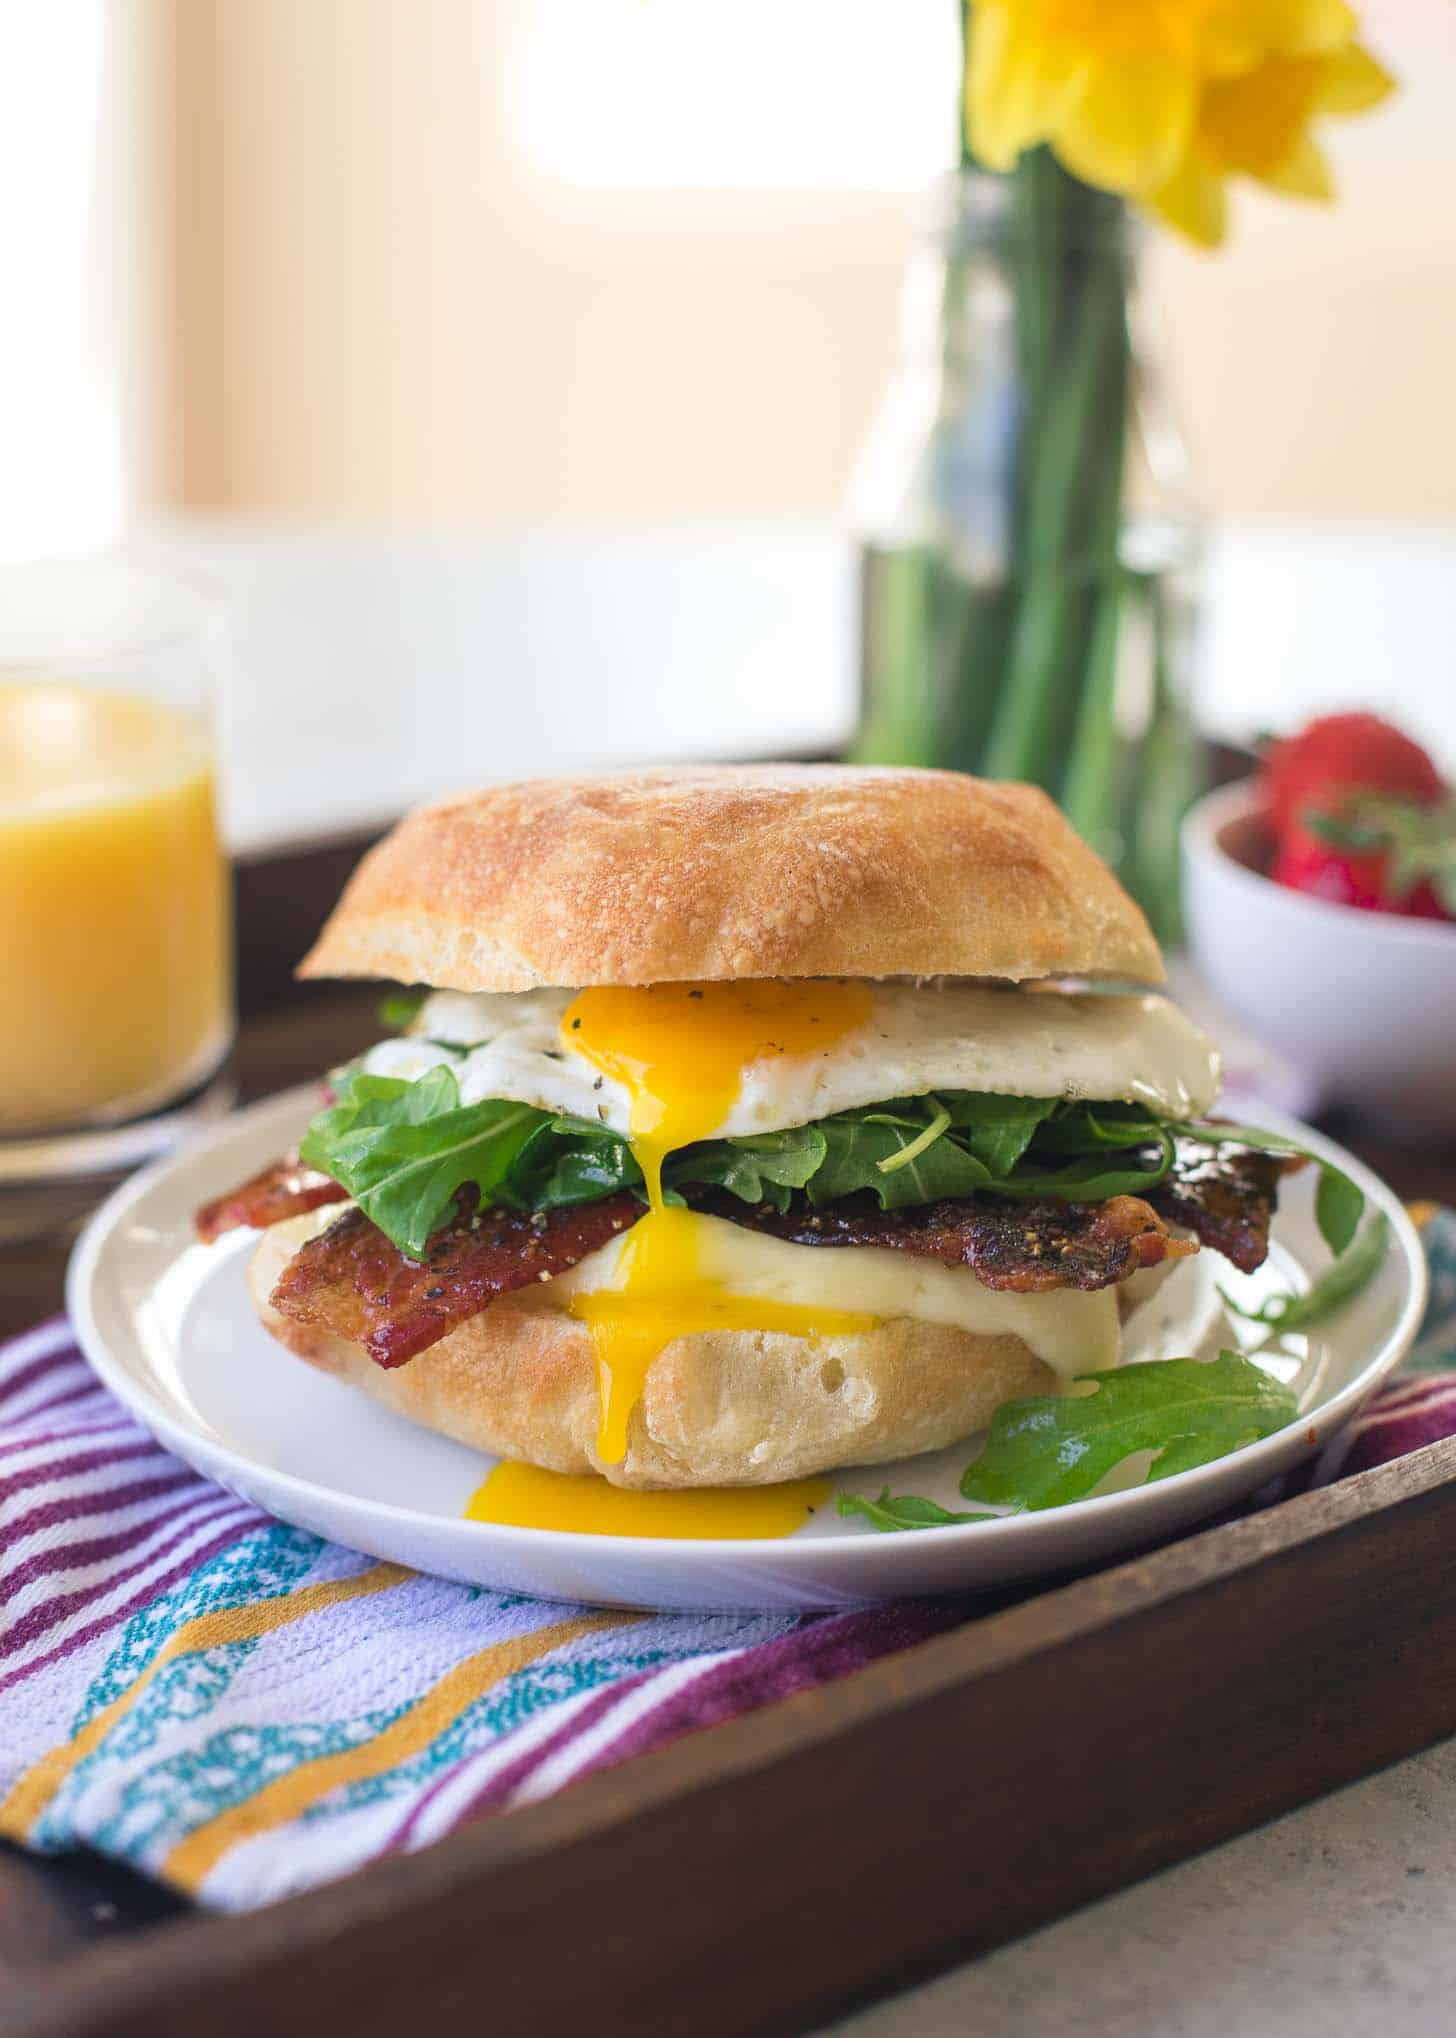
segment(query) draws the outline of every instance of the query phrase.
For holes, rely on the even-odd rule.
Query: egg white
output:
[[[1213,1103],[1219,1087],[1219,1059],[1212,1043],[1167,1000],[1154,995],[1068,994],[959,983],[921,985],[876,983],[869,1022],[811,1054],[772,1056],[750,1066],[716,1136],[781,1130],[872,1103],[948,1089],[1027,1096],[1135,1102],[1175,1119],[1199,1115]],[[513,994],[434,993],[425,1001],[408,1037],[382,1042],[363,1057],[369,1071],[412,1079],[442,1062],[454,1068],[464,1103],[499,1097],[599,1121],[625,1135],[631,1110],[627,1092],[562,1040],[559,1021],[576,993],[560,988]]]

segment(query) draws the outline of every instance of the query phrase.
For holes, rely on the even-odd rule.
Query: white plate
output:
[[[1350,1172],[1392,1224],[1392,1249],[1378,1277],[1319,1335],[1272,1364],[1301,1387],[1302,1418],[1288,1429],[1204,1468],[1049,1511],[915,1533],[882,1534],[825,1506],[792,1537],[760,1541],[633,1539],[493,1526],[462,1519],[463,1507],[494,1461],[412,1425],[283,1351],[259,1326],[246,1294],[244,1270],[256,1233],[239,1231],[206,1248],[193,1242],[192,1211],[294,1143],[318,1099],[311,1087],[258,1104],[129,1182],[99,1209],[81,1237],[71,1262],[67,1299],[79,1341],[101,1379],[170,1450],[208,1476],[286,1521],[378,1557],[465,1582],[571,1600],[647,1607],[776,1608],[841,1607],[874,1599],[975,1588],[1076,1566],[1158,1539],[1232,1503],[1321,1447],[1355,1412],[1410,1347],[1425,1304],[1425,1268],[1419,1242],[1398,1201],[1370,1172],[1325,1139],[1285,1124]],[[1278,1286],[1303,1286],[1328,1260],[1313,1219],[1313,1169],[1286,1181],[1269,1266],[1245,1279],[1208,1252],[1181,1264],[1128,1324],[1131,1357],[1169,1356],[1238,1342],[1215,1287],[1219,1281],[1248,1301]],[[875,1493],[883,1482],[955,1505],[956,1479],[969,1454],[965,1446],[933,1457],[841,1473],[839,1487]]]

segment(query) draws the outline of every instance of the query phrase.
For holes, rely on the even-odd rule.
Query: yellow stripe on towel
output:
[[[226,1853],[241,1842],[291,1822],[333,1790],[388,1771],[425,1748],[471,1704],[494,1685],[539,1658],[586,1635],[638,1622],[644,1615],[599,1613],[544,1627],[486,1648],[452,1669],[378,1735],[350,1749],[308,1760],[197,1828],[173,1848],[160,1870],[169,1882],[195,1893]]]
[[[410,1569],[383,1563],[348,1578],[307,1586],[253,1603],[198,1615],[178,1629],[128,1688],[89,1720],[72,1739],[50,1750],[18,1779],[0,1806],[0,1835],[22,1841],[78,1763],[95,1749],[166,1664],[185,1654],[261,1637],[316,1612],[396,1586],[415,1575]]]

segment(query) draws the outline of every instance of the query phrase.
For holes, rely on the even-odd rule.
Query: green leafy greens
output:
[[[428,993],[422,990],[395,992],[383,998],[376,1008],[376,1015],[380,1024],[392,1032],[403,1034],[408,1031],[420,1012]]]
[[[1241,1317],[1270,1326],[1268,1335],[1253,1349],[1261,1350],[1287,1332],[1306,1329],[1336,1311],[1369,1283],[1385,1259],[1389,1240],[1389,1224],[1383,1213],[1377,1213],[1314,1283],[1303,1294],[1285,1293],[1270,1297],[1256,1310],[1246,1309],[1224,1291],[1220,1291],[1225,1304]]]
[[[1145,1478],[1148,1483],[1212,1462],[1245,1444],[1272,1435],[1296,1418],[1296,1395],[1246,1357],[1226,1349],[1216,1360],[1173,1359],[1147,1362],[1081,1376],[1090,1393],[1033,1397],[1004,1404],[994,1415],[984,1450],[961,1477],[961,1493],[981,1509],[1038,1511],[1088,1497],[1105,1478],[1135,1452],[1155,1452]],[[849,1494],[840,1496],[839,1513],[862,1515],[883,1531],[917,1529],[993,1517],[986,1513],[954,1513],[918,1496],[891,1497],[887,1488],[876,1500]]]
[[[838,1512],[842,1517],[861,1516],[882,1532],[937,1527],[999,1518],[995,1512],[981,1509],[962,1512],[952,1511],[925,1497],[910,1495],[893,1497],[887,1485],[876,1499],[844,1492],[838,1496]]]
[[[983,1192],[1020,1201],[1049,1196],[1084,1202],[1148,1190],[1164,1178],[1174,1159],[1174,1130],[1139,1107],[950,1092],[851,1110],[788,1131],[703,1141],[671,1155],[664,1172],[665,1191],[677,1198],[688,1185],[719,1187],[747,1201],[785,1209],[800,1190],[816,1207],[868,1191],[888,1210]],[[301,1149],[303,1160],[341,1182],[379,1228],[412,1257],[421,1257],[431,1233],[448,1220],[462,1186],[474,1184],[481,1201],[529,1211],[547,1210],[641,1187],[641,1176],[624,1137],[593,1121],[496,1099],[463,1105],[453,1068],[443,1063],[411,1082],[350,1067],[335,1076],[336,1102],[312,1121]]]
[[[1056,1199],[1086,1203],[1153,1190],[1172,1169],[1178,1137],[1300,1155],[1297,1143],[1261,1128],[1210,1121],[1166,1123],[1137,1105],[1023,1098],[953,1091],[850,1110],[788,1131],[702,1141],[670,1156],[664,1171],[664,1192],[674,1201],[690,1186],[721,1188],[745,1201],[786,1211],[798,1191],[817,1207],[868,1191],[886,1211],[986,1192],[1010,1200]],[[473,1186],[482,1202],[537,1213],[643,1187],[627,1140],[599,1122],[497,1099],[463,1104],[453,1067],[441,1063],[413,1081],[370,1074],[356,1064],[336,1074],[336,1102],[313,1119],[301,1147],[302,1159],[336,1179],[403,1252],[420,1259],[433,1232],[449,1220],[462,1187]],[[1318,1160],[1317,1222],[1338,1261],[1313,1293],[1353,1293],[1344,1257],[1356,1236],[1365,1203],[1360,1188],[1330,1162]],[[1354,1268],[1375,1270],[1386,1234],[1372,1231]],[[1279,1323],[1293,1329],[1299,1319],[1282,1314]]]

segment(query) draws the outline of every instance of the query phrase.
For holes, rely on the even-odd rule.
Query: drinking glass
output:
[[[224,1069],[233,1034],[230,893],[217,816],[212,708],[222,649],[220,607],[197,585],[125,561],[93,559],[0,566],[0,1237],[28,1236],[73,1219],[111,1181],[232,1101]]]

